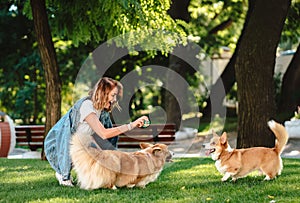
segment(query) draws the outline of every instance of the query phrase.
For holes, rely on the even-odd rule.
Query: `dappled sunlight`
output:
[[[8,171],[6,172],[4,178],[3,176],[3,181],[5,181],[7,183],[19,184],[24,183],[31,183],[45,181],[43,180],[53,177],[46,174],[41,171],[42,172],[36,172],[31,168],[32,169],[27,171],[18,170],[14,170]]]

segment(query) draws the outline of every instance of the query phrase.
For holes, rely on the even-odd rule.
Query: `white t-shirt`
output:
[[[93,106],[93,104],[91,100],[85,100],[82,104],[80,108],[80,117],[79,124],[77,129],[76,134],[80,134],[85,136],[87,135],[91,135],[95,132],[92,129],[84,119],[91,113],[95,113],[99,119],[101,112],[101,110],[96,110]]]

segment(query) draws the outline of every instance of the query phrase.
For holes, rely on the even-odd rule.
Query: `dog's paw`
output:
[[[276,123],[274,120],[270,120],[269,122],[268,120],[268,126],[272,129],[275,127]]]
[[[229,177],[223,176],[221,180],[223,182],[227,181]]]
[[[264,181],[268,181],[272,179],[267,175],[266,176],[264,179]]]
[[[229,177],[230,179],[231,175],[229,172],[225,172],[225,175],[222,177],[221,181],[224,182],[227,180],[228,180]]]
[[[130,184],[126,185],[127,188],[131,188],[135,187],[135,184]]]

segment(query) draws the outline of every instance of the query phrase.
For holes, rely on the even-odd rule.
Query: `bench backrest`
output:
[[[119,135],[118,148],[139,148],[140,142],[157,143],[171,144],[175,140],[175,136],[176,128],[175,124],[152,124],[146,128],[136,128],[124,134]],[[44,135],[45,127],[44,125],[23,125],[19,126],[15,126],[16,136],[16,141],[18,146],[29,146],[30,149],[34,151],[39,148],[42,148],[44,139]],[[114,127],[121,125],[119,124],[115,124]]]
[[[43,125],[22,125],[20,126],[15,126],[16,136],[16,144],[19,146],[29,146],[30,149],[34,151],[38,148],[41,148],[43,145],[44,136],[45,130],[45,126]]]

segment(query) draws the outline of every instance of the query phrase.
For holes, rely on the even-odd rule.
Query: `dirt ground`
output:
[[[205,151],[203,147],[203,144],[208,143],[212,136],[213,135],[209,135],[205,136],[195,136],[195,138],[193,138],[182,140],[178,140],[175,145],[168,146],[173,152],[179,156],[193,156],[191,155],[197,156],[197,155],[201,156],[205,156]],[[282,157],[293,158],[300,158],[300,139],[290,139],[285,147],[285,148],[282,154]],[[230,132],[232,133],[228,133],[228,137],[229,143],[232,148],[236,148],[236,142],[237,134],[234,132]]]

